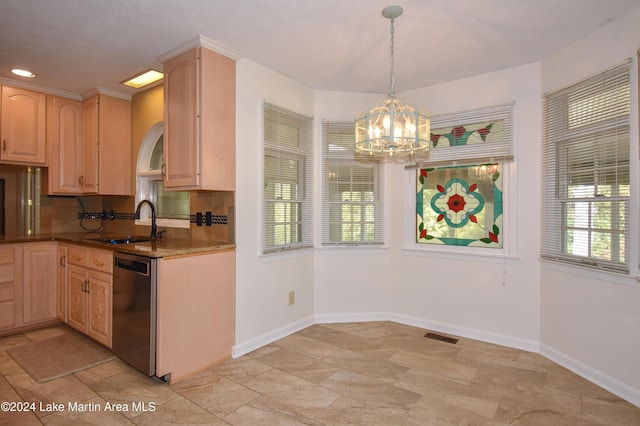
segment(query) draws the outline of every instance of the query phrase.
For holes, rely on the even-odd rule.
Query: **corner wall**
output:
[[[313,116],[313,90],[264,67],[246,59],[239,59],[236,64],[236,162],[236,326],[234,355],[245,353],[311,324],[313,313],[313,280],[314,262],[312,249],[300,253],[269,256],[261,256],[262,226],[262,184],[264,180],[262,174],[262,101],[268,102],[304,115]],[[291,290],[295,292],[295,304],[288,305],[288,294]]]
[[[488,259],[481,257],[442,254],[432,248],[431,253],[411,250],[411,235],[405,238],[414,225],[415,217],[409,206],[410,198],[415,196],[415,171],[404,171],[404,164],[386,163],[384,168],[386,247],[378,249],[318,249],[315,261],[315,316],[320,321],[374,320],[386,319],[520,348],[537,351],[539,338],[539,288],[538,241],[539,227],[538,212],[540,188],[539,178],[540,102],[540,64],[524,66],[402,93],[398,95],[413,106],[426,108],[434,115],[515,102],[515,129],[516,161],[510,164],[507,180],[509,188],[505,196],[508,206],[506,212],[511,233],[509,258]],[[316,92],[316,118],[352,120],[355,114],[377,103],[384,95],[375,96],[349,93]]]
[[[640,369],[638,365],[640,354],[640,287],[634,277],[623,279],[613,279],[610,275],[598,274],[576,267],[567,267],[543,261],[541,268],[541,352],[548,357],[633,403],[640,407]],[[638,78],[636,53],[640,45],[640,8],[552,56],[542,61],[542,93],[556,91],[620,63],[629,58],[635,58],[632,70],[632,117],[638,117]],[[632,152],[638,150],[638,120],[632,120],[631,129]],[[638,164],[637,157],[632,160],[632,178],[638,183]],[[637,239],[638,217],[631,219],[632,237]],[[636,262],[638,257],[632,257],[631,262]],[[637,191],[631,198],[637,199]]]

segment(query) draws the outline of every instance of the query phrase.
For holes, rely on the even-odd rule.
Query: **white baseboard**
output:
[[[603,388],[640,408],[640,390],[631,387],[605,374],[546,345],[542,344],[539,353],[549,359],[597,385]]]
[[[313,317],[309,317],[302,319],[275,330],[271,331],[239,344],[234,345],[232,352],[232,358],[236,358],[246,354],[269,344],[303,329],[314,324]]]
[[[389,321],[390,312],[374,312],[372,313],[360,313],[338,314],[323,314],[314,316],[314,323],[319,324],[337,323],[360,322]]]
[[[231,357],[236,358],[303,329],[314,324],[356,322],[389,321],[466,338],[477,340],[540,354],[635,405],[640,407],[640,390],[635,389],[552,348],[535,341],[498,334],[415,317],[386,312],[374,312],[370,313],[323,314],[305,318],[283,327],[234,346]]]
[[[535,341],[474,329],[420,318],[397,314],[390,314],[389,320],[395,322],[422,328],[452,335],[495,344],[521,350],[538,353],[539,349],[539,343]]]
[[[314,324],[358,322],[389,321],[454,335],[522,350],[539,353],[539,344],[533,341],[457,326],[389,312],[371,312],[369,313],[323,314],[306,318],[281,328],[264,334],[248,341],[234,346],[232,354],[234,358],[243,355]]]
[[[340,314],[327,314],[314,316],[315,323],[367,322],[376,321],[390,321],[394,322],[449,334],[518,349],[537,353],[539,350],[539,346],[538,342],[487,332],[419,318],[387,312],[376,312],[372,313]]]

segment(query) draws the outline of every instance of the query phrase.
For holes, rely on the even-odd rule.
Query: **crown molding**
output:
[[[100,94],[122,99],[127,101],[131,101],[133,95],[128,93],[120,92],[115,90],[109,89],[103,87],[97,86],[97,87],[86,92],[82,94],[82,99],[87,99],[93,96]]]
[[[215,41],[200,35],[199,36],[168,52],[159,58],[159,62],[163,63],[191,49],[201,46],[235,60],[242,58],[243,56],[240,52]]]
[[[0,77],[0,84],[15,87],[31,90],[51,95],[58,96],[79,101],[83,100],[82,96],[76,93],[66,91],[38,85],[36,84],[23,82],[21,81]]]
[[[101,87],[97,87],[82,94],[61,90],[39,85],[6,78],[4,77],[0,77],[0,85],[3,85],[31,90],[50,95],[52,95],[74,100],[81,101],[98,94],[102,94],[121,99],[131,101],[133,95],[126,93]]]

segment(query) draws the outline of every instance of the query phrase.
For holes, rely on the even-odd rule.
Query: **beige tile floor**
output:
[[[314,325],[244,356],[224,363],[170,386],[154,378],[148,378],[118,360],[39,385],[6,353],[7,348],[69,332],[63,325],[0,339],[0,401],[23,401],[36,403],[36,410],[17,413],[0,412],[0,424],[87,424],[117,424],[298,425],[640,425],[640,409],[539,355],[467,339],[452,344],[424,338],[425,330],[389,322]],[[64,411],[50,411],[62,405]]]

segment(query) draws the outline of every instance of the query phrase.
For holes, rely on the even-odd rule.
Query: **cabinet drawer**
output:
[[[113,253],[107,250],[89,249],[78,246],[70,246],[68,251],[69,263],[78,266],[111,274],[113,270]]]
[[[15,256],[15,251],[13,247],[0,247],[0,265],[9,264],[13,265]]]
[[[68,263],[75,265],[85,267],[87,266],[87,249],[82,247],[78,247],[70,246],[68,252]]]
[[[88,250],[87,259],[87,267],[91,269],[111,274],[113,273],[113,254],[111,251],[97,250]]]
[[[0,284],[0,302],[14,301],[14,287],[15,287],[14,283],[4,283]]]
[[[13,264],[0,264],[0,284],[3,283],[13,283],[15,279],[15,268]]]
[[[9,301],[5,302],[0,302],[0,328],[4,328],[11,327],[15,325],[15,305],[14,301]]]

